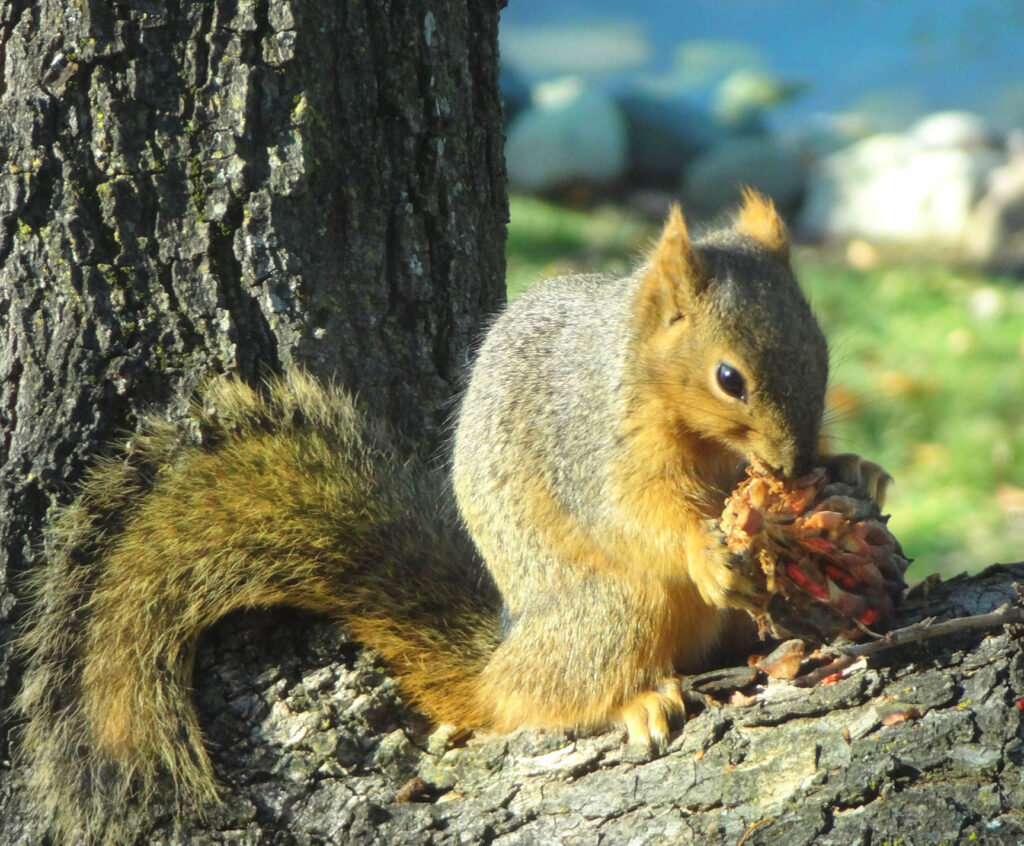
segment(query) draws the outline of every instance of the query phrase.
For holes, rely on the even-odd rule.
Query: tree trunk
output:
[[[34,551],[47,510],[68,498],[88,459],[150,406],[178,413],[199,383],[215,372],[235,371],[251,382],[295,364],[357,390],[360,402],[392,422],[410,445],[430,451],[440,442],[473,337],[504,300],[504,226],[507,216],[497,49],[498,2],[449,0],[152,2],[148,0],[5,0],[0,21],[0,708],[9,701],[18,678],[9,664],[10,621],[18,615],[16,576],[40,557]],[[6,729],[0,733],[0,759],[8,758]]]
[[[216,371],[236,371],[251,381],[296,363],[358,391],[360,400],[426,450],[437,444],[474,335],[503,300],[505,196],[497,58],[498,4],[434,0],[328,3],[281,0],[183,3],[7,0],[0,28],[0,426],[0,620],[9,619],[14,602],[7,580],[25,566],[47,508],[66,497],[88,458],[147,407],[178,409],[203,379]]]

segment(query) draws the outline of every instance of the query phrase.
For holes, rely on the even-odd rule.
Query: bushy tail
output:
[[[120,457],[103,461],[93,469],[77,502],[59,515],[48,537],[49,561],[34,578],[35,605],[20,643],[27,669],[16,707],[25,718],[21,747],[41,812],[51,819],[58,842],[117,842],[127,835],[164,781],[173,786],[177,809],[198,808],[215,796],[215,783],[189,695],[196,639],[205,628],[234,609],[286,604],[337,615],[354,636],[385,654],[411,702],[439,720],[465,725],[486,724],[488,715],[479,703],[474,682],[499,637],[498,597],[458,527],[442,474],[396,458],[385,436],[364,421],[347,395],[298,373],[260,393],[227,377],[212,384],[194,414],[198,433],[150,419]]]

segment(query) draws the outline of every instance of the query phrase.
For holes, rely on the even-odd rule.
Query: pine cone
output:
[[[748,475],[727,501],[718,527],[726,547],[750,570],[759,593],[753,597],[753,614],[762,636],[794,636],[826,640],[839,633],[852,638],[871,631],[885,631],[905,588],[903,574],[908,564],[901,547],[886,525],[888,519],[865,491],[830,479],[822,467],[797,480],[783,480],[754,460],[747,469]]]

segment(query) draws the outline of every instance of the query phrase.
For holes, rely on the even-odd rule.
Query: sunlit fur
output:
[[[55,843],[120,842],[147,816],[151,799],[166,788],[176,810],[201,809],[217,790],[189,696],[194,653],[201,631],[232,610],[288,604],[335,616],[356,638],[383,653],[409,702],[439,722],[507,730],[524,725],[596,729],[622,723],[633,740],[661,745],[682,703],[677,674],[700,670],[733,626],[749,586],[708,530],[751,453],[786,472],[799,472],[818,457],[827,370],[826,344],[788,266],[784,226],[769,201],[749,193],[732,226],[693,241],[677,208],[645,264],[628,278],[572,277],[545,281],[512,303],[484,342],[459,416],[452,480],[462,516],[487,570],[459,527],[443,472],[397,455],[385,430],[360,416],[349,396],[297,372],[258,391],[228,377],[213,382],[193,410],[194,426],[176,426],[151,418],[118,456],[97,463],[76,502],[59,513],[47,538],[48,563],[33,576],[34,605],[18,647],[26,670],[16,706],[25,718],[19,746],[43,820],[50,819]],[[714,381],[721,360],[741,371],[748,389],[745,399],[728,396]]]
[[[802,469],[817,457],[827,372],[827,346],[788,266],[785,227],[770,201],[750,192],[731,227],[693,241],[680,210],[674,207],[646,263],[628,279],[585,276],[545,280],[515,301],[493,327],[479,355],[461,412],[455,446],[454,483],[461,512],[509,608],[513,626],[484,670],[481,690],[494,701],[496,725],[604,726],[616,721],[627,725],[635,741],[663,743],[668,717],[681,707],[670,683],[676,673],[704,668],[719,639],[727,633],[750,586],[706,527],[742,474],[745,457],[752,452],[788,473]],[[715,385],[714,368],[721,359],[740,368],[750,390],[748,403],[726,395]]]
[[[766,250],[773,253],[782,260],[787,260],[789,256],[788,236],[784,222],[777,212],[772,201],[746,187],[743,192],[743,204],[737,217],[736,224],[737,232],[757,242]]]
[[[19,743],[44,819],[51,819],[57,842],[119,842],[162,784],[171,785],[181,808],[200,808],[217,793],[189,694],[197,636],[208,626],[233,610],[285,603],[337,616],[359,640],[379,650],[395,669],[408,700],[438,720],[465,725],[487,724],[489,714],[475,710],[474,681],[498,637],[498,599],[449,508],[443,476],[395,457],[384,435],[366,424],[347,395],[298,373],[259,392],[229,377],[214,382],[194,410],[202,443],[189,442],[177,428],[153,417],[131,441],[125,454],[99,463],[90,474],[78,501],[59,516],[48,537],[49,564],[34,577],[36,604],[20,646],[29,663],[16,708],[29,717]]]

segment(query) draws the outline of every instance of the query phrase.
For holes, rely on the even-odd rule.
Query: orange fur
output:
[[[707,281],[707,271],[700,256],[691,243],[685,221],[679,206],[674,203],[658,241],[651,253],[648,265],[643,272],[643,280],[638,301],[637,323],[647,332],[652,332],[679,316],[685,315],[690,306],[692,297]]]
[[[685,705],[682,695],[681,685],[678,677],[670,676],[659,681],[655,688],[639,694],[620,708],[616,716],[617,720],[626,727],[629,738],[663,746],[667,742],[671,719],[676,716],[685,714]]]
[[[789,255],[789,246],[786,226],[771,200],[749,188],[743,190],[743,204],[736,220],[736,230],[753,239],[766,249],[783,259],[787,259]]]
[[[748,191],[733,227],[692,242],[680,209],[674,206],[646,265],[629,278],[565,277],[534,286],[496,320],[480,349],[459,415],[450,488],[435,467],[400,459],[387,432],[360,417],[350,397],[297,373],[261,394],[230,378],[213,383],[196,415],[201,446],[157,420],[149,420],[127,460],[102,464],[54,530],[53,564],[38,581],[41,602],[23,646],[28,671],[18,706],[29,718],[24,745],[34,762],[42,815],[57,818],[55,843],[114,830],[128,807],[146,808],[165,773],[175,784],[179,811],[215,796],[213,775],[189,696],[195,641],[203,629],[234,609],[285,603],[336,616],[361,642],[382,652],[411,703],[439,721],[505,731],[523,726],[598,729],[618,720],[636,741],[661,744],[683,704],[677,673],[702,670],[718,643],[738,629],[746,586],[708,526],[739,479],[746,454],[794,469],[814,461],[827,376],[827,347],[785,261],[789,249],[785,228],[771,201]],[[450,490],[488,572],[482,572],[447,495]]]
[[[667,582],[661,579],[639,577],[629,581],[640,610],[635,622],[636,649],[611,671],[597,697],[579,697],[571,690],[537,701],[509,687],[503,678],[491,679],[484,675],[478,695],[493,708],[493,717],[489,722],[490,727],[500,731],[509,731],[524,726],[556,728],[599,729],[616,719],[626,725],[633,741],[648,743],[652,737],[636,714],[657,711],[654,702],[661,703],[666,718],[682,711],[681,697],[675,707],[669,707],[670,697],[651,697],[651,691],[679,672],[696,670],[715,644],[719,631],[719,614],[702,603],[691,584]],[[562,650],[566,645],[553,642],[550,648]]]

